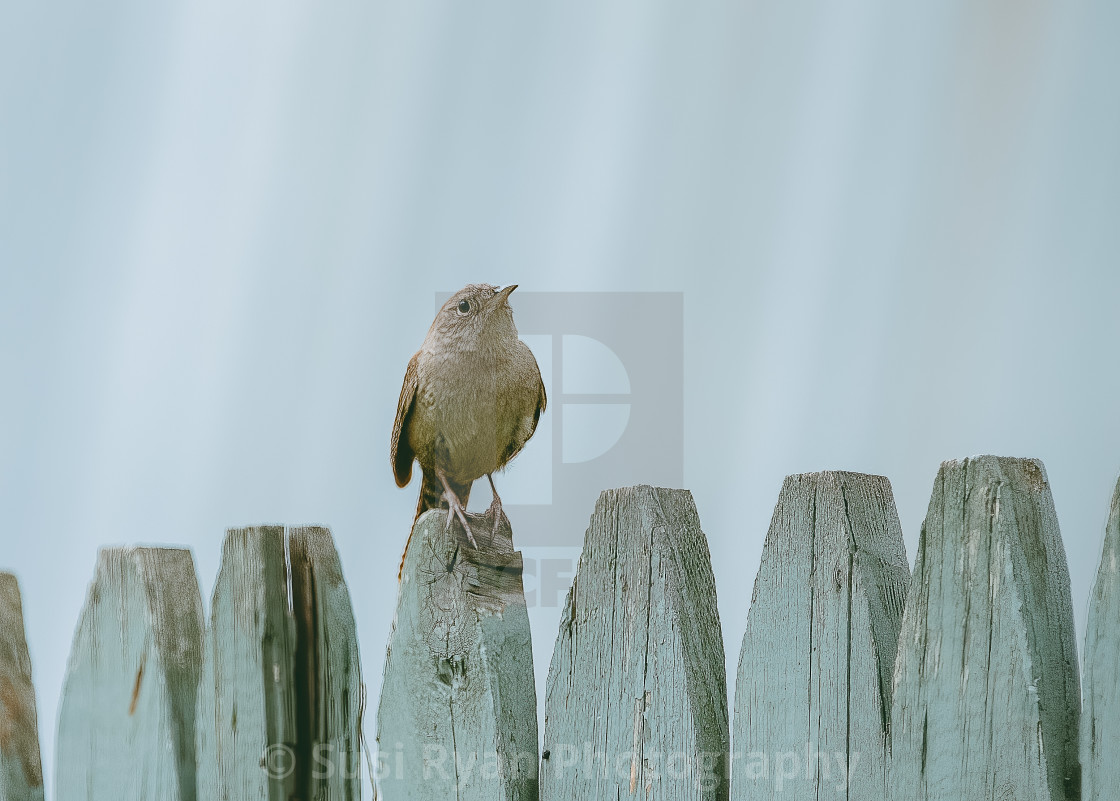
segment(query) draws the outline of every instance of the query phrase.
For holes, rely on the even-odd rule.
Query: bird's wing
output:
[[[545,387],[540,375],[539,366],[536,362],[534,357],[530,354],[530,359],[535,369],[538,388],[538,394],[532,417],[532,422],[524,441],[519,445],[518,450],[532,437],[538,425],[540,417],[547,405],[547,400]]]
[[[547,403],[546,390],[542,379],[541,379],[538,365],[537,374],[539,389],[539,395],[536,410],[534,416],[534,431],[541,414],[546,409]]]
[[[391,444],[391,461],[396,482],[400,488],[406,486],[411,479],[412,465],[415,455],[409,443],[408,426],[418,387],[418,352],[410,359],[404,378],[393,430]]]
[[[536,396],[531,407],[524,405],[522,416],[513,420],[515,424],[508,447],[501,461],[502,467],[518,454],[535,432],[541,415],[547,404],[545,387],[540,374],[539,366],[527,345],[521,342],[521,366],[532,365],[532,373],[536,379]],[[528,401],[532,396],[527,394],[519,396],[518,402]]]

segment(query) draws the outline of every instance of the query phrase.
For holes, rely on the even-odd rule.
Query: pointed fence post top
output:
[[[522,555],[515,549],[508,517],[467,514],[477,547],[471,544],[457,519],[446,525],[447,509],[430,510],[414,522],[404,563],[395,616],[386,653],[377,724],[379,749],[388,768],[379,783],[387,801],[431,801],[453,798],[463,801],[536,801],[538,791],[537,705],[532,660],[532,641],[522,581]]]
[[[25,633],[21,597],[17,579],[12,573],[0,572],[0,799],[15,801],[42,801],[43,783],[38,732],[36,703]]]
[[[292,527],[267,525],[228,529],[223,545],[222,559],[214,589],[204,651],[198,703],[198,782],[200,798],[306,798],[357,799],[360,793],[360,713],[362,690],[354,614],[330,530],[319,526]]]
[[[726,800],[729,735],[724,651],[709,552],[691,492],[643,485],[602,491],[591,517],[578,567],[566,601],[547,679],[541,786],[542,801],[578,798],[639,797],[661,801]]]
[[[102,547],[73,641],[60,708],[56,755],[56,793],[59,798],[112,798],[129,801],[155,795],[173,801],[190,801],[195,798],[194,719],[202,640],[202,605],[192,554],[188,549],[145,547]]]
[[[937,473],[913,571],[915,586],[905,613],[895,674],[895,695],[892,717],[893,797],[902,801],[927,801],[947,796],[977,798],[995,788],[996,794],[1025,801],[1072,801],[1080,795],[1080,770],[1077,749],[1080,697],[1069,572],[1046,472],[1040,460],[982,456],[944,462]]]
[[[840,471],[822,471],[785,477],[766,537],[743,638],[736,681],[732,783],[732,801],[758,798],[823,797],[840,793],[855,798],[884,798],[889,767],[888,735],[893,669],[910,576],[902,534],[889,481],[885,477]]]
[[[1080,750],[1083,772],[1082,801],[1114,801],[1120,786],[1120,691],[1120,479],[1113,493],[1100,562],[1091,594],[1085,638],[1083,669],[1083,706]]]

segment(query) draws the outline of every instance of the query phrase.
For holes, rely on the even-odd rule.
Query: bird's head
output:
[[[516,340],[517,332],[513,319],[513,313],[508,298],[518,285],[510,285],[502,289],[486,284],[470,284],[457,292],[443,304],[434,321],[429,336],[436,335],[443,344],[449,344],[461,349],[472,350],[493,347],[503,342]]]

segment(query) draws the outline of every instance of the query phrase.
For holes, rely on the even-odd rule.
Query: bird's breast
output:
[[[466,482],[496,471],[508,460],[511,449],[515,452],[524,444],[524,417],[533,413],[527,408],[524,376],[512,361],[498,356],[474,353],[460,353],[453,356],[430,354],[419,362],[417,403],[409,434],[410,444],[421,463],[439,467],[455,480]]]

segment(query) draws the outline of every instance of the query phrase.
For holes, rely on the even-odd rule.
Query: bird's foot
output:
[[[468,539],[472,546],[477,549],[478,545],[468,522],[463,508],[457,497],[452,493],[444,493],[443,497],[448,503],[448,511],[445,524],[445,531],[450,528],[453,518],[457,517],[463,527]]]
[[[445,523],[445,531],[451,527],[453,516],[458,518],[462,525],[469,541],[476,550],[478,546],[466,517],[463,505],[456,494],[452,491],[443,473],[440,470],[437,474],[445,490],[442,497],[448,504],[448,511]]]
[[[493,522],[490,537],[491,544],[498,531],[502,517],[504,513],[502,503],[495,486],[491,474],[486,474],[491,487],[493,499],[487,511],[487,515],[493,515]]]

